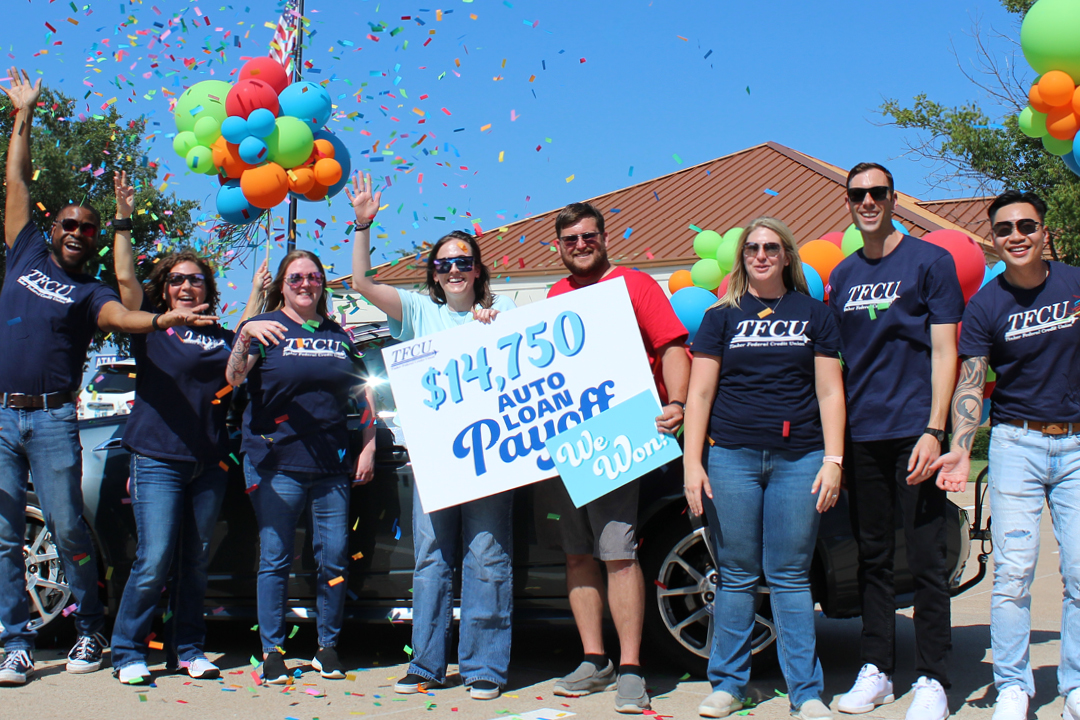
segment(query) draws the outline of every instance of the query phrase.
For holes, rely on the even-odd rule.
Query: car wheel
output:
[[[713,638],[713,607],[719,578],[709,543],[708,527],[694,529],[684,517],[652,524],[658,531],[649,535],[643,544],[642,565],[646,580],[646,606],[645,629],[647,637],[661,652],[683,669],[695,675],[705,676]],[[776,627],[772,621],[768,590],[763,586],[757,597],[756,620],[751,639],[752,663],[756,670],[775,663]]]
[[[26,584],[30,607],[30,629],[39,630],[60,616],[69,603],[72,593],[66,581],[61,560],[36,499],[30,495],[25,512],[26,526],[24,538],[24,556],[26,567]]]

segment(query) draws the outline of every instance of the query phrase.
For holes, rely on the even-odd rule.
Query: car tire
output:
[[[707,672],[708,658],[712,642],[713,606],[718,578],[708,545],[708,527],[694,528],[685,515],[669,515],[652,521],[643,534],[641,562],[646,584],[646,599],[644,634],[650,645],[679,667],[695,676],[704,677]],[[759,593],[752,642],[752,671],[761,671],[776,663],[776,629],[773,623],[767,587]]]
[[[40,630],[61,617],[65,608],[70,604],[71,590],[65,578],[64,569],[55,544],[47,527],[36,495],[32,492],[28,494],[25,512],[26,527],[24,537],[24,557],[26,564],[26,582],[31,620],[30,629]]]

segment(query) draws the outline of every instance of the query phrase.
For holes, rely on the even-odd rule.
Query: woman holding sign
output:
[[[840,488],[845,422],[845,408],[839,353],[839,330],[826,304],[810,298],[793,234],[781,221],[765,217],[752,221],[741,235],[727,292],[705,315],[695,340],[685,424],[685,494],[694,516],[708,512],[720,578],[714,613],[714,639],[707,673],[714,691],[698,708],[703,717],[724,717],[739,710],[750,677],[751,641],[758,581],[764,573],[779,637],[778,646],[793,713],[803,720],[831,718],[830,709],[820,701],[824,681],[815,646],[814,614],[809,575],[820,515],[835,505]]]
[[[413,519],[414,550],[412,659],[407,675],[395,684],[395,691],[403,694],[425,692],[429,686],[445,683],[453,604],[452,582],[459,540],[464,550],[459,650],[459,670],[474,700],[496,699],[507,682],[511,640],[512,585],[511,534],[512,491],[501,493],[425,514],[414,484]],[[499,312],[515,308],[510,299],[492,294],[489,287],[490,270],[482,263],[479,245],[471,235],[456,230],[438,240],[427,255],[427,295],[402,290],[375,282],[370,276],[369,229],[379,208],[381,193],[372,193],[371,176],[356,177],[350,195],[355,213],[352,288],[388,315],[393,336],[404,341],[459,326],[475,319],[488,324]],[[449,482],[468,482],[468,477],[444,479]]]
[[[342,625],[347,590],[349,478],[360,485],[373,479],[375,426],[365,427],[363,448],[354,464],[349,456],[349,433],[346,422],[351,402],[362,400],[363,384],[356,351],[348,334],[329,316],[323,267],[318,257],[309,251],[293,250],[282,261],[265,300],[268,311],[239,327],[226,372],[227,381],[235,387],[247,377],[250,402],[244,413],[242,443],[247,490],[253,504],[259,529],[260,559],[257,586],[259,631],[264,655],[263,674],[266,683],[283,684],[290,679],[284,656],[288,591],[297,524],[301,514],[310,506],[312,543],[318,565],[316,621],[319,647],[311,665],[325,678],[342,679],[347,675],[335,649]]]

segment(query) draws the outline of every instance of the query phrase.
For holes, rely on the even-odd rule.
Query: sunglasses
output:
[[[847,193],[848,199],[855,204],[861,204],[869,193],[874,202],[883,202],[888,198],[890,191],[887,186],[876,186],[868,188],[848,188]]]
[[[1031,219],[1021,219],[1015,222],[1015,228],[1021,235],[1030,236],[1036,232],[1040,224],[1038,221]],[[993,234],[996,238],[1005,238],[1013,235],[1014,223],[1010,221],[1003,221],[994,224],[992,228]]]
[[[579,240],[584,241],[587,245],[591,244],[601,236],[601,233],[597,232],[582,233],[582,234],[562,236],[558,239],[568,247],[572,247],[576,246]]]
[[[434,271],[439,274],[446,274],[450,272],[453,266],[456,266],[459,271],[464,273],[470,272],[474,269],[475,263],[473,256],[459,256],[452,258],[438,258],[433,261]]]
[[[92,238],[96,236],[98,232],[98,227],[92,223],[79,223],[79,221],[73,218],[66,218],[58,222],[65,233],[73,233],[78,229],[83,236]]]
[[[322,287],[324,277],[322,273],[318,272],[304,273],[292,273],[285,276],[285,282],[291,287],[301,287],[305,280],[314,285]]]
[[[203,287],[205,284],[205,276],[201,273],[185,274],[172,272],[167,275],[166,281],[170,287],[181,287],[185,282],[189,282],[192,287]]]
[[[769,258],[774,258],[778,257],[782,248],[781,243],[769,242],[762,245],[755,243],[746,243],[743,248],[743,257],[750,258],[756,257],[761,249],[763,248],[766,256]]]

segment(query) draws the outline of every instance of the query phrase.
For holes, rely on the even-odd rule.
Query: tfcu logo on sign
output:
[[[395,347],[389,350],[392,358],[390,367],[394,368],[404,366],[427,358],[431,358],[437,355],[437,351],[433,350],[433,340],[430,339],[423,342],[414,343],[404,347]]]

